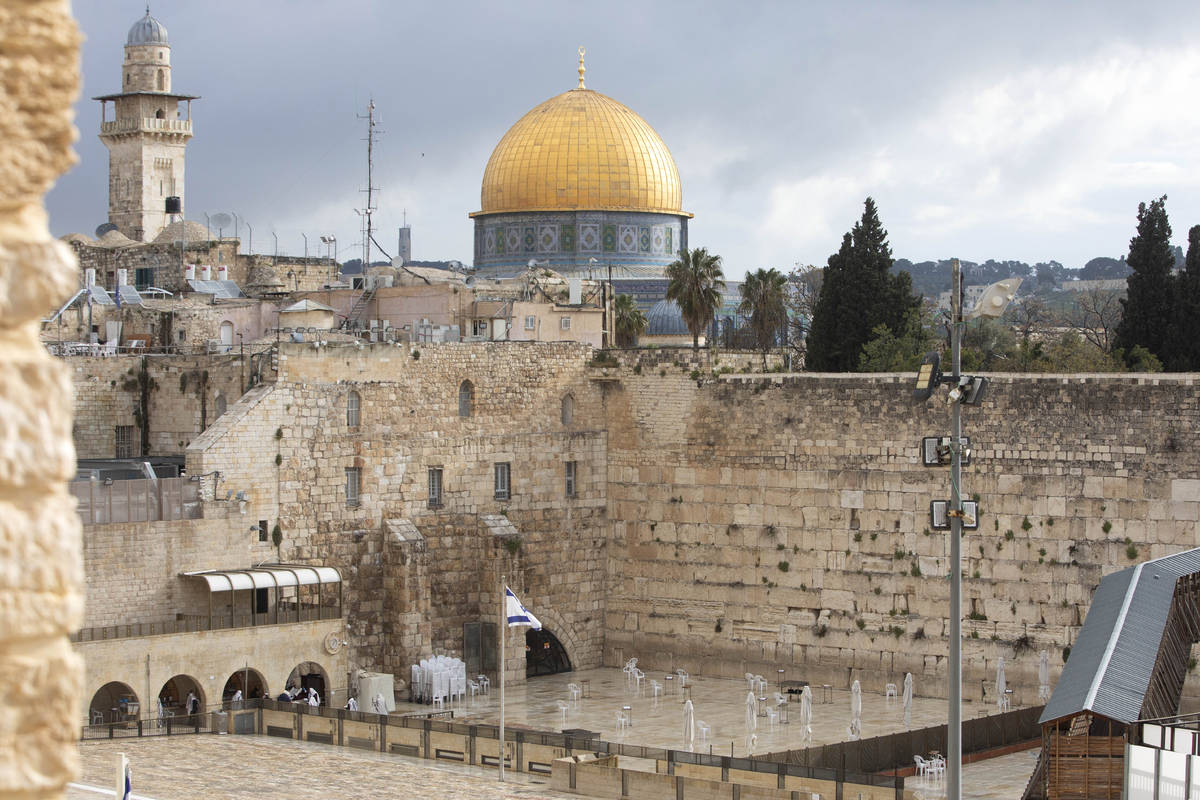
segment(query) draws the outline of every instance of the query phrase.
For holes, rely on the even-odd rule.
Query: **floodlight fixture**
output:
[[[981,403],[987,384],[987,379],[981,376],[961,376],[957,384],[948,394],[947,402],[952,405],[960,402],[965,405],[977,406]]]
[[[945,466],[951,464],[951,437],[923,437],[921,446],[922,464],[927,467]],[[961,442],[962,449],[961,454],[961,465],[970,465],[970,437],[962,437]]]
[[[987,287],[972,310],[965,315],[967,319],[974,319],[982,317],[1000,317],[1014,298],[1021,282],[1021,278],[1010,278],[994,283]]]
[[[940,355],[936,351],[927,353],[918,371],[916,385],[912,393],[914,400],[918,402],[925,402],[930,396],[941,380],[940,363]]]
[[[950,507],[952,503],[948,500],[935,500],[930,502],[929,510],[930,528],[934,530],[951,530],[951,517],[954,513]],[[978,502],[963,500],[962,505],[962,529],[967,530],[978,530]]]

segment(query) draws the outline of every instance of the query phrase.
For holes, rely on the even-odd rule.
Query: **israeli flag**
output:
[[[524,626],[529,626],[536,630],[540,630],[542,626],[539,620],[523,606],[519,600],[509,588],[505,586],[506,598],[506,614],[509,627]]]

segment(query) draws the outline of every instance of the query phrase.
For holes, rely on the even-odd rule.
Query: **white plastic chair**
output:
[[[444,700],[442,696],[435,695],[432,699],[432,706],[444,709]]]
[[[577,705],[580,698],[580,689],[578,685],[574,683],[569,683],[567,686],[570,696],[571,701]]]
[[[467,683],[469,691],[469,694],[472,699],[477,696],[480,692],[480,685],[476,681],[472,680],[468,680]]]
[[[677,669],[676,673],[679,678],[679,682],[678,687],[681,689],[685,687],[687,682],[689,678],[689,674],[685,670],[681,669]]]
[[[645,673],[635,667],[633,670],[633,676],[636,682],[635,693],[641,694],[642,689],[642,685],[645,678]]]
[[[561,700],[556,702],[561,715],[561,720],[564,727],[567,723],[568,703]]]
[[[743,675],[747,681],[749,690],[754,691],[756,687],[755,682],[755,674],[748,672]]]
[[[755,691],[756,695],[765,695],[766,691],[767,683],[765,679],[762,675],[754,675]]]
[[[103,713],[100,711],[92,709],[91,712],[91,725],[102,725],[104,722]]]
[[[655,701],[661,696],[662,686],[657,680],[651,679],[650,681],[650,685],[652,693],[652,697]]]
[[[913,758],[916,766],[918,776],[922,778],[926,777],[929,771],[930,763],[923,758],[922,756],[914,754]]]
[[[490,694],[490,681],[486,675],[481,674],[476,677],[484,695]]]
[[[941,758],[936,758],[927,762],[928,769],[928,773],[934,775],[935,778],[944,777],[946,762]]]
[[[701,720],[696,720],[696,726],[697,734],[700,741],[706,741],[710,738],[711,732],[710,726],[705,722]]]
[[[623,734],[629,725],[629,717],[622,711],[618,710],[615,713],[619,731]]]
[[[998,703],[998,710],[1002,712],[1010,710],[1010,697],[1006,694],[1001,694],[998,698],[997,705]]]
[[[887,683],[885,686],[885,699],[895,697],[897,696],[897,688],[896,684],[892,683]]]

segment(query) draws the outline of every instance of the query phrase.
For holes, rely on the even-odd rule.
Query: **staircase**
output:
[[[342,322],[339,328],[343,330],[352,330],[358,328],[364,327],[361,323],[361,317],[364,314],[375,294],[375,287],[363,291],[352,306],[346,317]]]

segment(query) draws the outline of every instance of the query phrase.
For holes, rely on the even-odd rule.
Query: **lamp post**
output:
[[[987,382],[983,377],[961,375],[961,341],[964,324],[960,262],[956,258],[952,262],[951,314],[951,375],[941,376],[937,352],[928,354],[919,372],[913,396],[919,402],[927,400],[940,383],[949,383],[952,387],[947,398],[952,410],[951,437],[935,444],[932,457],[927,454],[924,440],[922,444],[922,461],[927,467],[944,464],[942,450],[949,450],[951,494],[948,502],[930,502],[930,528],[950,531],[950,571],[947,758],[946,767],[946,800],[961,800],[962,647],[961,552],[961,539],[965,521],[962,482],[964,450],[969,457],[970,441],[962,436],[961,406],[979,404]],[[1016,293],[1020,278],[997,282],[988,287],[966,319],[1001,316]],[[978,503],[971,503],[973,516],[967,527],[978,527]],[[936,510],[938,506],[946,509],[942,518]]]

